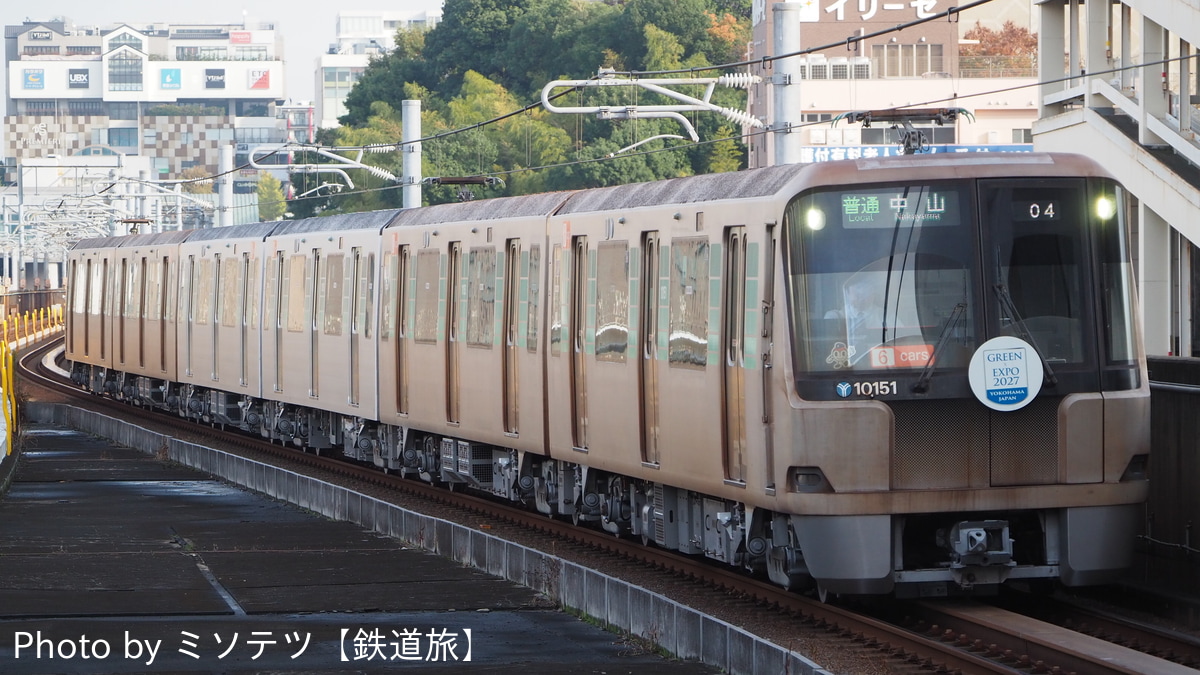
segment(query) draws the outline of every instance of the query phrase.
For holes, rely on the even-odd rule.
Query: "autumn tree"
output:
[[[181,179],[188,182],[181,183],[181,189],[184,193],[195,194],[211,194],[213,191],[213,185],[212,180],[202,180],[211,176],[210,172],[204,166],[194,166],[183,170],[180,175]]]
[[[960,47],[960,68],[965,71],[981,71],[977,74],[995,77],[1009,77],[1033,74],[1037,64],[1038,41],[1037,34],[1011,21],[1006,21],[999,31],[985,27],[978,22],[963,35],[964,43]]]

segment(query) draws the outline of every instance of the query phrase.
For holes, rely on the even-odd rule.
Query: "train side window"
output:
[[[628,346],[629,320],[629,267],[628,242],[601,242],[598,250],[596,294],[596,360],[624,363]]]
[[[242,285],[239,281],[240,266],[236,264],[234,260],[226,260],[221,267],[220,299],[221,325],[227,327],[236,327],[238,323],[238,309]]]
[[[306,257],[302,255],[294,255],[290,257],[287,271],[286,288],[287,295],[285,305],[287,312],[286,320],[288,332],[303,332],[305,328],[305,293]]]
[[[440,252],[434,248],[418,251],[416,270],[416,320],[414,340],[419,343],[430,344],[437,344],[439,319],[440,273]]]
[[[324,334],[334,336],[340,336],[342,331],[344,308],[345,278],[344,254],[330,254],[326,260],[324,281],[325,289]]]
[[[213,259],[201,259],[198,266],[197,279],[194,285],[196,302],[195,303],[195,324],[200,325],[207,325],[212,307],[214,276]]]
[[[710,248],[708,240],[702,237],[675,239],[671,245],[671,265],[669,345],[669,364],[674,367],[703,369],[707,366],[710,269]]]
[[[466,342],[469,346],[488,348],[492,347],[494,336],[496,285],[497,253],[494,247],[474,247],[470,250],[468,259],[467,320]]]
[[[528,254],[528,276],[529,292],[527,306],[528,311],[527,320],[527,330],[526,341],[528,351],[535,354],[538,350],[539,328],[538,322],[540,307],[540,271],[541,263],[540,246],[535,244],[530,246]]]

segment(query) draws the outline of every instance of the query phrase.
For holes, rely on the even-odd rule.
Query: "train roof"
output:
[[[775,194],[796,175],[810,166],[806,164],[790,164],[742,171],[702,175],[651,182],[585,190],[575,194],[557,213],[564,214],[627,209],[665,204],[680,204],[757,197]]]
[[[186,239],[186,242],[207,241],[242,238],[256,238],[261,239],[268,235],[280,223],[276,222],[261,222],[223,227],[199,229],[192,232],[191,236]]]
[[[370,229],[380,230],[395,218],[398,210],[390,209],[353,213],[341,213],[297,220],[281,221],[272,224],[277,226],[271,234],[273,236],[322,232]]]
[[[388,227],[416,226],[445,223],[453,223],[535,216],[547,216],[553,213],[576,192],[552,192],[437,205],[400,211]]]

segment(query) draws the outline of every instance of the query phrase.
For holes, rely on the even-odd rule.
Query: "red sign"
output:
[[[270,70],[266,69],[252,69],[248,71],[249,89],[270,89]]]
[[[230,31],[229,36],[231,44],[251,44],[251,32],[247,31]]]
[[[874,347],[869,351],[871,368],[924,368],[932,359],[934,347],[930,345],[906,345],[884,346]]]

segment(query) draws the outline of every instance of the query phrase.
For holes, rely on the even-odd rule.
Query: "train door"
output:
[[[573,239],[573,255],[571,272],[570,303],[570,324],[571,346],[570,379],[572,390],[571,402],[572,406],[572,442],[576,449],[587,450],[587,424],[588,418],[586,388],[586,293],[588,277],[588,245],[586,236],[578,236]]]
[[[408,399],[408,340],[407,321],[409,302],[409,279],[411,275],[411,254],[409,245],[401,245],[393,258],[394,262],[388,265],[392,291],[395,295],[394,311],[389,323],[395,327],[392,334],[395,340],[396,378],[395,402],[397,414],[407,415],[409,410]]]
[[[518,315],[518,299],[519,295],[521,246],[520,240],[514,239],[508,241],[504,279],[504,295],[503,318],[505,343],[502,361],[503,379],[503,411],[504,429],[506,433],[514,434],[518,433]]]
[[[642,462],[657,465],[660,461],[658,445],[659,428],[658,387],[658,373],[659,363],[657,346],[660,302],[659,278],[660,262],[659,232],[647,232],[642,235],[641,248],[642,255],[640,288],[642,296],[640,300],[641,311],[639,320],[641,337],[640,380],[640,401]]]
[[[138,274],[139,280],[137,288],[138,296],[137,300],[138,308],[138,326],[137,330],[138,338],[137,346],[138,358],[138,367],[143,370],[147,367],[145,358],[146,348],[147,318],[148,308],[147,296],[149,284],[148,273],[148,260],[144,255],[138,262]]]
[[[319,359],[320,353],[319,342],[321,314],[324,308],[320,306],[321,289],[322,258],[318,249],[312,249],[311,268],[311,274],[307,276],[305,286],[309,299],[307,304],[310,320],[308,324],[309,332],[310,365],[309,380],[309,396],[316,399],[319,395]]]
[[[221,372],[219,347],[220,341],[220,328],[227,316],[225,297],[227,290],[226,276],[231,268],[228,261],[224,260],[218,253],[214,258],[212,283],[213,287],[212,300],[213,314],[211,328],[211,380],[219,381]]]
[[[249,300],[251,290],[249,286],[251,262],[249,252],[243,252],[240,263],[238,285],[239,343],[239,384],[245,386],[249,384],[249,376],[250,366],[249,362],[250,324],[250,309],[252,305]]]
[[[759,367],[762,389],[762,423],[769,427],[773,422],[771,415],[772,407],[772,392],[770,376],[772,371],[773,347],[774,295],[774,273],[776,262],[775,256],[777,244],[774,227],[768,226],[766,232],[766,248],[763,271],[762,292],[761,331],[762,357]],[[769,429],[763,436],[764,450],[764,465],[766,469],[765,484],[768,489],[775,489],[773,434]]]
[[[164,374],[168,372],[168,351],[173,351],[173,344],[169,347],[167,342],[168,334],[168,325],[172,319],[169,313],[169,301],[170,295],[168,286],[170,277],[169,272],[170,261],[169,257],[163,256],[155,286],[158,300],[157,305],[158,333],[158,353],[160,360],[160,369]]]
[[[117,353],[117,363],[124,368],[126,360],[126,323],[125,319],[128,288],[129,281],[128,276],[128,259],[124,258],[120,260],[116,293],[116,305],[114,313],[116,324],[116,336],[118,348]]]
[[[724,296],[722,338],[723,356],[722,386],[724,403],[723,432],[723,444],[726,479],[744,483],[744,453],[746,441],[744,373],[745,286],[746,282],[746,235],[744,226],[728,227],[725,235]]]
[[[193,360],[192,356],[193,350],[195,323],[195,307],[196,277],[197,267],[194,255],[188,255],[187,269],[183,275],[184,285],[183,294],[184,310],[181,312],[185,321],[184,347],[185,351],[185,374],[189,377],[193,375]]]
[[[460,280],[462,265],[462,253],[461,242],[451,242],[447,267],[446,286],[446,415],[448,423],[457,424],[460,418],[460,393],[458,387],[459,378],[458,327]]]

